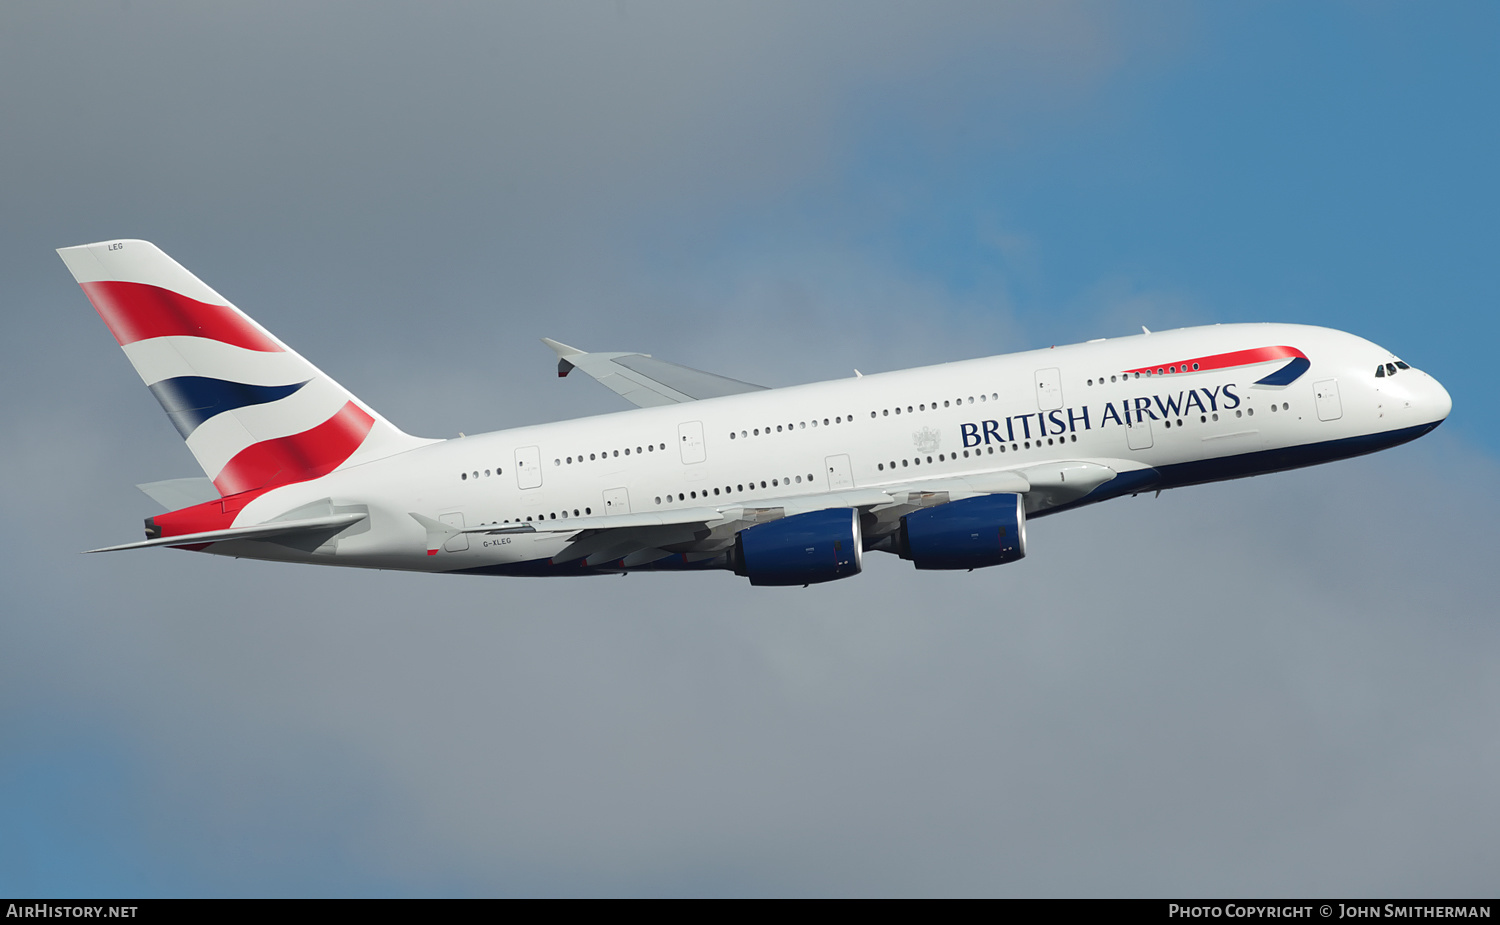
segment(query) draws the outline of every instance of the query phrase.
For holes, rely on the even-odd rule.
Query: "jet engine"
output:
[[[1025,512],[1022,494],[999,493],[956,501],[913,512],[902,517],[893,544],[900,557],[912,561],[917,569],[970,569],[1008,563],[1022,558],[1026,555]]]
[[[784,586],[817,583],[849,577],[859,573],[862,567],[862,540],[858,511],[847,508],[837,508],[796,515],[745,529],[738,534],[729,557],[734,573],[749,578],[752,585]]]

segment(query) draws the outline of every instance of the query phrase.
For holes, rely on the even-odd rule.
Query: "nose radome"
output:
[[[1429,377],[1429,387],[1424,403],[1434,422],[1439,422],[1446,419],[1452,408],[1452,399],[1447,390],[1434,378]]]

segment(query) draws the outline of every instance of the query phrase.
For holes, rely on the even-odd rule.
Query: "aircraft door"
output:
[[[1035,384],[1039,411],[1057,410],[1063,408],[1063,399],[1060,380],[1060,370],[1056,368],[1036,370],[1035,375]]]
[[[466,551],[469,547],[468,535],[459,532],[447,538],[443,545],[443,549],[450,552]],[[439,521],[446,526],[462,529],[464,525],[464,519],[462,513],[450,513],[440,515]]]
[[[702,422],[696,421],[679,424],[679,445],[683,464],[692,464],[704,462],[706,458],[706,449],[704,439]]]
[[[1329,379],[1314,383],[1314,391],[1315,403],[1319,419],[1323,421],[1331,421],[1339,419],[1342,415],[1341,402],[1336,379]]]
[[[849,456],[845,454],[827,457],[825,461],[825,467],[828,480],[828,489],[833,490],[853,488],[853,481]]]
[[[630,513],[630,508],[627,489],[623,487],[605,490],[603,496],[606,515]]]
[[[542,472],[538,446],[517,448],[515,452],[515,458],[518,486],[521,490],[540,487],[542,483]]]
[[[1136,422],[1127,414],[1127,440],[1129,448],[1133,450],[1147,449],[1153,447],[1153,438],[1150,419],[1146,419]]]

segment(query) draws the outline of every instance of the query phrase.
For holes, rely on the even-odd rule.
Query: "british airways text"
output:
[[[1182,390],[1174,394],[1138,397],[1104,403],[1102,409],[1079,406],[960,424],[964,448],[993,443],[1001,443],[1093,429],[1095,421],[1100,428],[1111,424],[1125,426],[1194,413],[1204,414],[1237,408],[1242,400],[1234,391],[1235,385],[1231,383],[1210,388]]]

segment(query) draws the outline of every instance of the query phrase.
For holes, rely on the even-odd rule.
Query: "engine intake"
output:
[[[969,569],[1004,564],[1026,556],[1025,513],[1022,494],[1000,493],[951,502],[902,516],[896,536],[896,550],[902,559],[911,560],[917,569]]]
[[[858,574],[862,567],[862,541],[858,512],[847,507],[800,514],[745,529],[737,535],[730,560],[735,573],[749,578],[751,585],[775,586],[804,585],[835,580]]]

